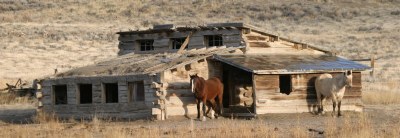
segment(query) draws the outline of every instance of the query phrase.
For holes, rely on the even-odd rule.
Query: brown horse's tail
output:
[[[220,91],[219,95],[218,96],[218,100],[219,104],[218,102],[219,110],[219,115],[221,115],[222,117],[223,111],[223,100],[222,102],[223,98],[224,89],[224,85],[220,80],[220,84],[221,84],[219,89]]]

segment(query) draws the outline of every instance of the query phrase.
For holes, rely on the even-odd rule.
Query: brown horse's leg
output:
[[[207,110],[206,115],[207,115],[211,112],[209,111],[213,111],[211,113],[210,119],[211,117],[213,120],[214,116],[214,111],[216,111],[216,103],[214,99],[210,99],[209,101],[208,99],[207,106],[208,107]]]
[[[223,110],[222,102],[223,98],[223,93],[221,92],[218,96],[218,107],[219,111],[218,109],[218,115],[221,116],[222,116]]]
[[[201,121],[206,121],[206,100],[207,102],[206,98],[203,98],[202,102],[203,100],[203,109],[202,107],[203,111],[203,120]]]
[[[196,99],[197,109],[197,114],[198,112],[197,116],[197,119],[200,119],[200,100],[198,99]]]

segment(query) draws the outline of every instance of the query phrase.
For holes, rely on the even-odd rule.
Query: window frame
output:
[[[138,50],[139,51],[143,52],[148,51],[154,51],[154,39],[140,39],[142,40],[137,40],[138,48],[137,46]]]
[[[186,38],[187,37],[181,37],[179,38],[170,38],[170,42],[171,46],[170,46],[171,48],[169,49],[175,50],[179,50],[184,42],[185,42]],[[185,49],[188,49],[189,45],[188,43],[187,46],[186,45]],[[178,48],[177,47],[176,43],[177,41],[179,45],[180,44]],[[183,42],[180,42],[181,41]]]
[[[128,103],[143,102],[145,101],[145,94],[144,81],[134,81],[132,82],[128,82]],[[143,90],[142,91],[143,97],[142,96],[139,100],[138,95],[139,89]],[[139,88],[140,87],[142,88]]]
[[[223,37],[220,33],[219,35],[205,35],[205,39],[206,41],[207,47],[218,46],[223,46],[224,44]]]

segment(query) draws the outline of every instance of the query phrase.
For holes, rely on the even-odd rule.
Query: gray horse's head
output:
[[[347,71],[345,71],[344,74],[345,80],[345,84],[350,87],[352,87],[352,81],[353,75],[352,77],[353,74],[351,70]]]

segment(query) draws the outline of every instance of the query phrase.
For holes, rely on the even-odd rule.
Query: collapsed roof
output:
[[[183,66],[211,56],[214,54],[222,54],[232,52],[240,48],[244,48],[243,47],[217,47],[200,50],[196,50],[188,51],[182,54],[176,53],[170,53],[148,54],[128,54],[121,56],[105,61],[100,62],[95,64],[70,70],[69,71],[57,74],[56,77],[75,77],[79,76],[83,77],[94,76],[104,76],[125,75],[129,75],[148,74],[162,72],[162,71],[175,68],[179,66]]]

